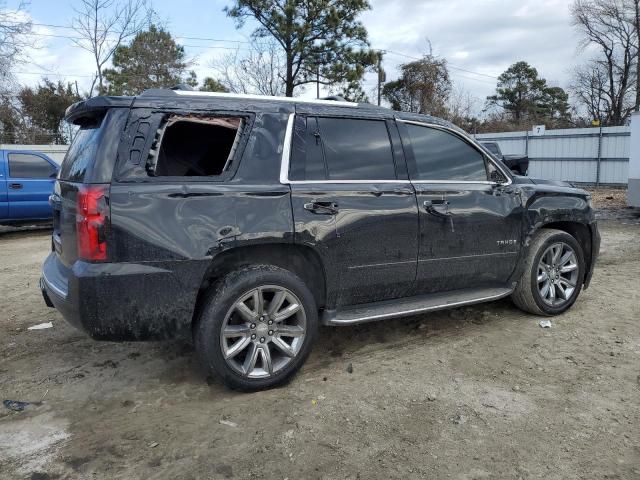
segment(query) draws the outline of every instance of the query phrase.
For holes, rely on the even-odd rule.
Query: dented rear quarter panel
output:
[[[189,178],[159,177],[153,178],[141,172],[150,145],[147,143],[138,164],[122,161],[117,179],[112,184],[110,193],[111,211],[111,254],[115,265],[128,265],[127,271],[131,275],[120,275],[102,287],[113,290],[107,297],[119,297],[120,301],[113,307],[110,321],[112,332],[131,330],[135,325],[130,324],[132,318],[142,318],[152,325],[138,329],[141,337],[167,337],[190,326],[197,296],[207,270],[217,255],[232,248],[241,246],[293,242],[293,226],[289,187],[279,183],[278,178],[284,133],[289,111],[279,112],[256,112],[252,129],[244,146],[234,175],[228,182],[195,180]],[[133,113],[131,124],[152,117],[153,113],[146,110]],[[139,149],[134,131],[129,137],[129,149]],[[108,322],[102,322],[100,328],[109,329]],[[125,151],[126,158],[138,158]],[[140,125],[134,125],[135,132]]]

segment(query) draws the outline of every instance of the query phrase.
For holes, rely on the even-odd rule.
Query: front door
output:
[[[516,265],[521,242],[522,208],[520,198],[511,186],[508,178],[503,173],[504,183],[489,181],[490,172],[498,170],[494,163],[462,135],[444,128],[406,122],[399,124],[409,168],[409,174],[416,191],[420,223],[420,243],[416,287],[422,294],[460,289],[505,286]]]
[[[404,296],[414,284],[418,246],[418,216],[414,191],[406,178],[406,170],[396,168],[396,164],[405,165],[395,123],[379,120],[298,116],[296,124],[291,164],[289,173],[297,242],[310,244],[324,253],[333,292],[329,292],[329,302],[336,306],[358,304]]]
[[[45,219],[52,217],[52,209],[49,203],[49,197],[52,193],[57,169],[54,165],[40,155],[29,153],[8,152],[8,176],[7,181],[9,208],[11,218],[16,220]]]

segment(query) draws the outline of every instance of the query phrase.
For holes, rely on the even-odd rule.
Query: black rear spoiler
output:
[[[77,102],[68,107],[65,112],[65,121],[81,126],[92,123],[103,117],[107,110],[111,108],[130,108],[135,97],[115,96],[98,96],[83,101]]]

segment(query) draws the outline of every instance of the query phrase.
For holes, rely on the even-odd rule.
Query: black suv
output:
[[[52,251],[44,263],[41,285],[46,303],[96,339],[137,340],[191,335],[206,371],[215,372],[230,386],[251,391],[283,383],[302,365],[314,342],[318,325],[349,325],[499,299],[511,295],[516,305],[532,314],[555,315],[569,309],[591,277],[600,241],[588,193],[568,185],[515,177],[460,129],[440,119],[343,101],[261,97],[173,90],[149,90],[136,97],[97,97],[70,106],[66,119],[81,127],[63,163],[51,200],[54,211]]]

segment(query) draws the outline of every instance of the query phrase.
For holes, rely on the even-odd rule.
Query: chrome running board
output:
[[[324,325],[343,326],[418,314],[426,312],[440,310],[496,300],[510,295],[514,289],[503,287],[490,288],[457,290],[443,293],[428,294],[353,306],[337,310],[325,310],[321,317],[321,321]]]

